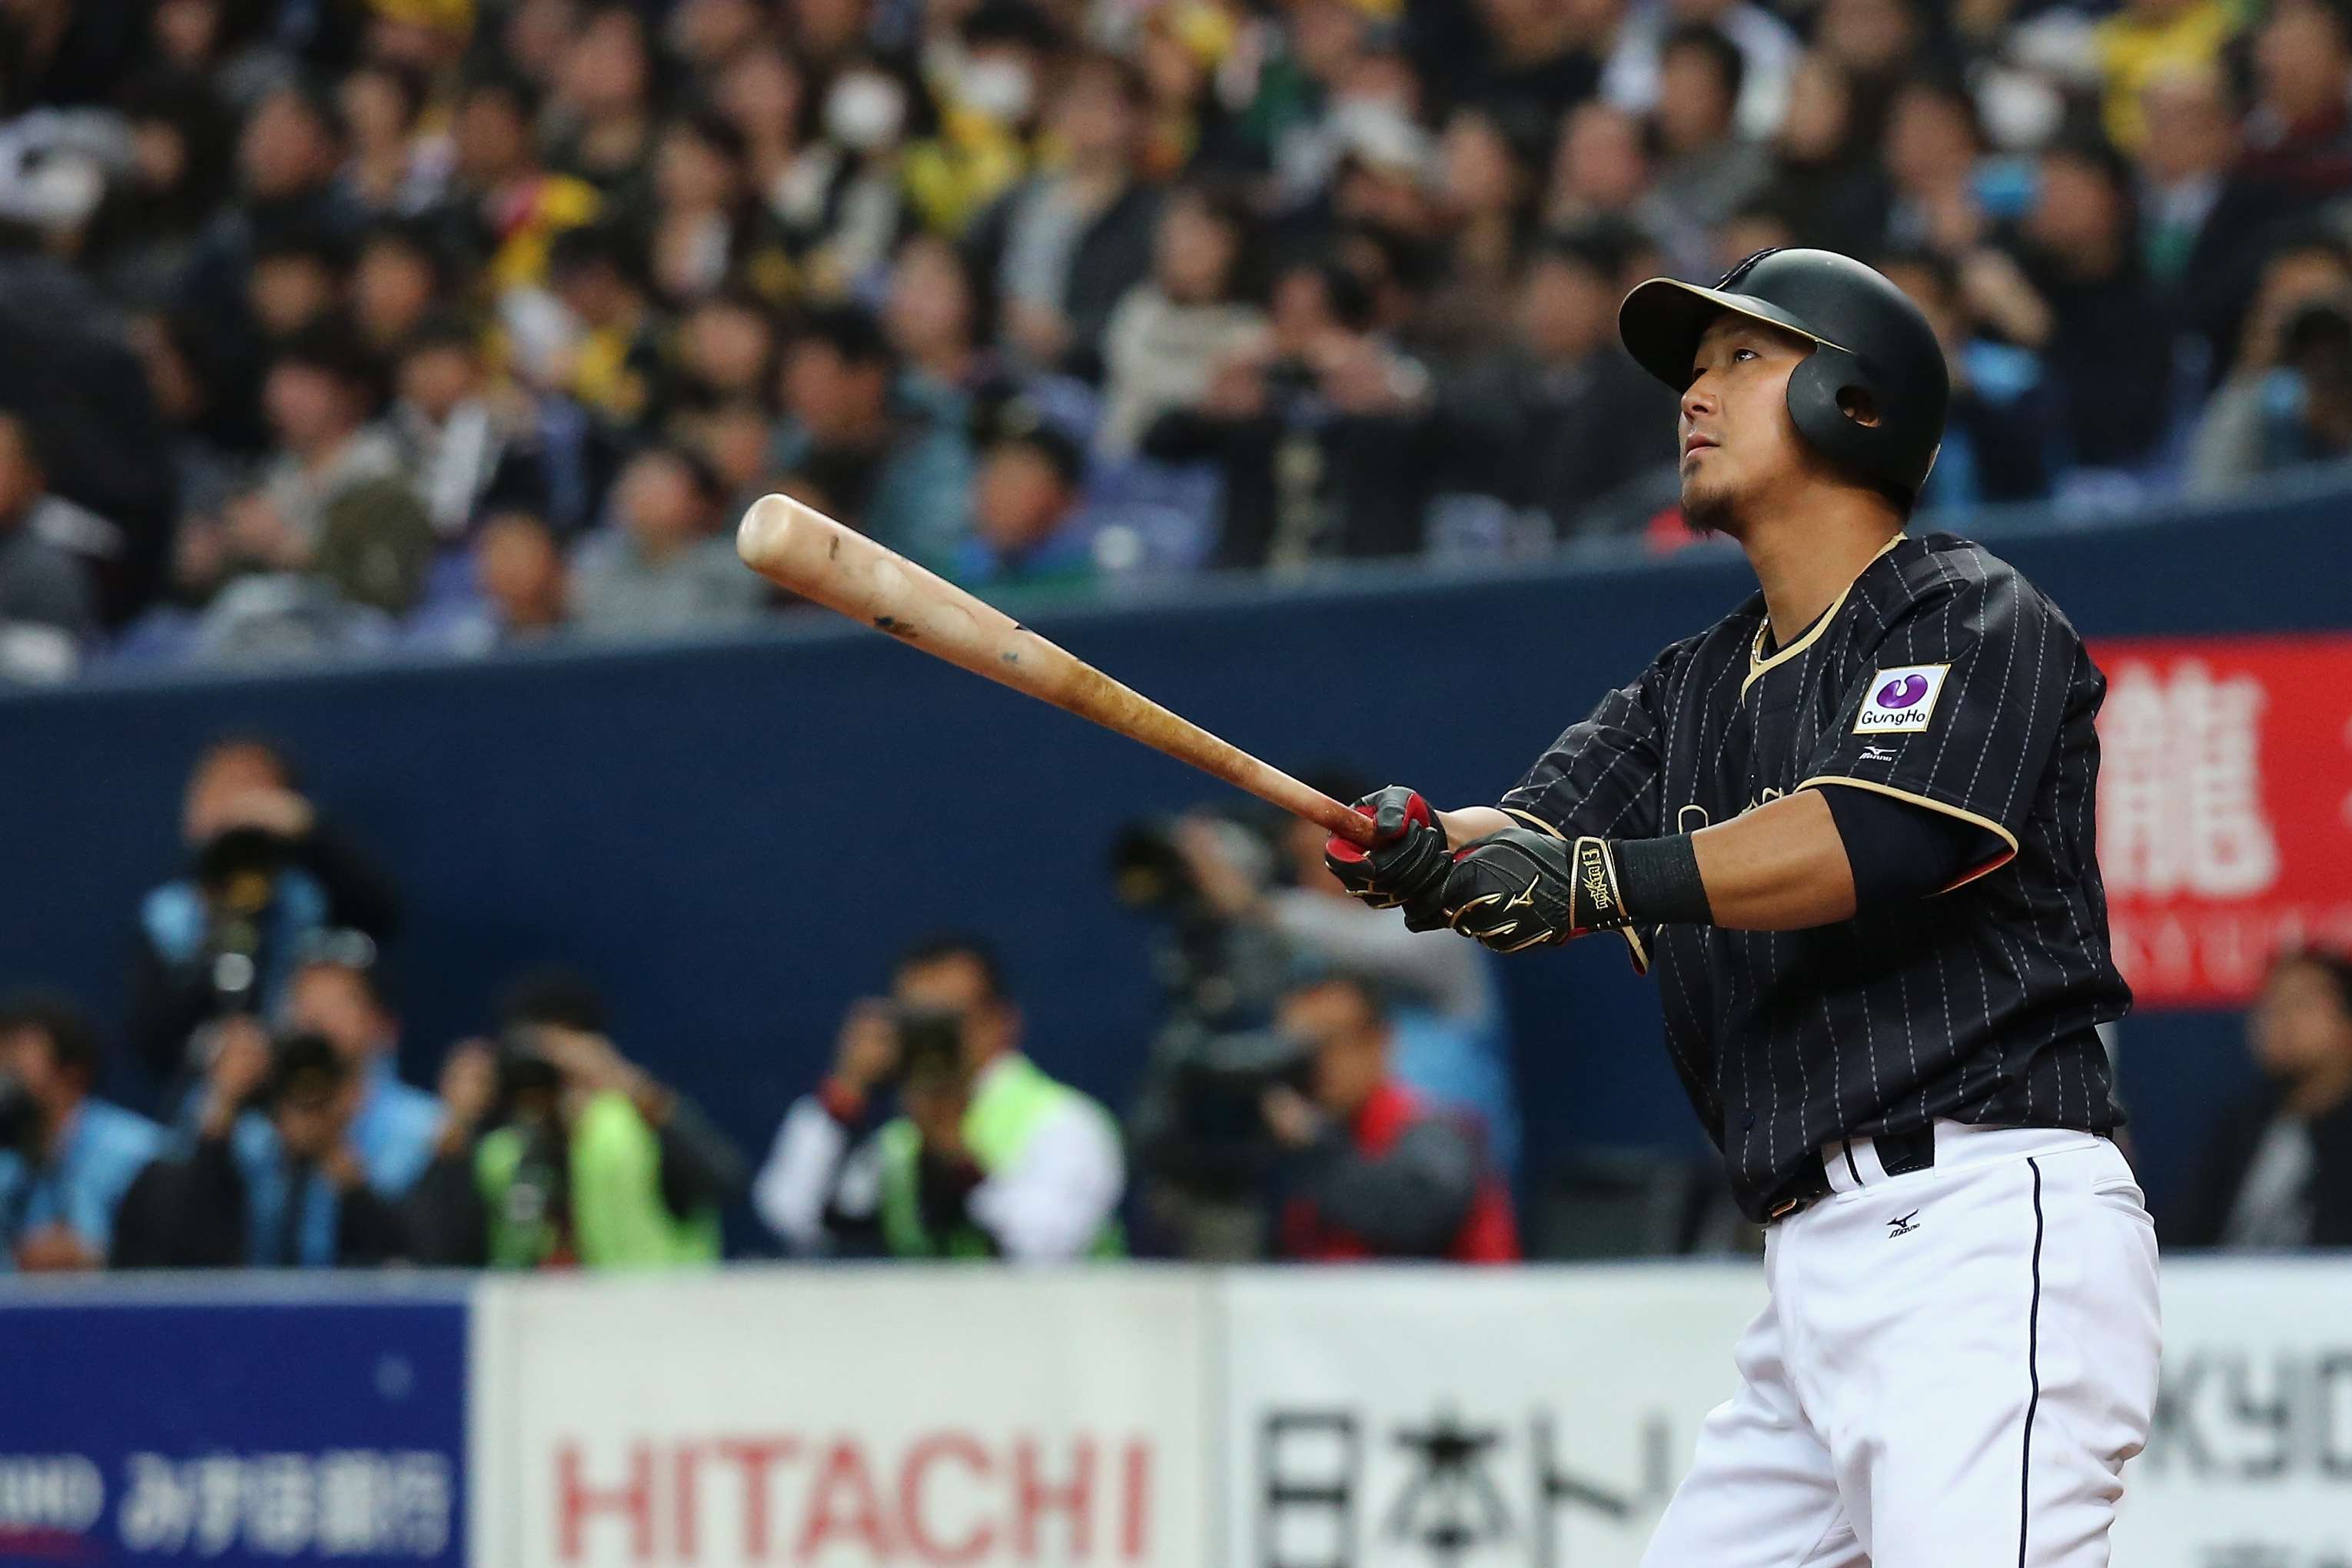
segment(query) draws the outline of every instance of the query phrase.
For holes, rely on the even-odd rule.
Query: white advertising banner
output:
[[[1216,1373],[1210,1351],[1214,1280],[1170,1269],[1045,1272],[894,1266],[876,1268],[757,1269],[655,1280],[548,1279],[492,1282],[478,1295],[474,1339],[474,1563],[509,1568],[789,1563],[795,1568],[1207,1567],[1213,1506],[1203,1466]]]
[[[2128,1467],[2115,1542],[2117,1568],[2352,1568],[2352,1262],[2328,1258],[2252,1260],[2167,1258],[2163,1275],[2164,1373],[2158,1409],[2147,1450]]]
[[[1226,1568],[1634,1568],[1666,1499],[1688,1465],[1701,1418],[1733,1392],[1733,1344],[1764,1300],[1760,1268],[1731,1263],[1513,1269],[1340,1268],[1237,1274],[1225,1294],[1229,1381],[1223,1426]]]

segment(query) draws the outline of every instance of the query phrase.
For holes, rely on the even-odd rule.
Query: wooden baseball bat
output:
[[[741,560],[768,579],[798,595],[890,635],[908,645],[1142,742],[1356,843],[1370,846],[1374,833],[1370,819],[1142,697],[974,596],[813,509],[782,495],[768,495],[752,505],[740,525],[736,542]]]

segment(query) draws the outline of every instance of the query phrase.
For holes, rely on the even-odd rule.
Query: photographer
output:
[[[1374,335],[1376,300],[1363,280],[1338,263],[1299,263],[1286,270],[1275,288],[1270,328],[1262,341],[1242,346],[1213,367],[1205,392],[1193,405],[1162,414],[1142,435],[1142,453],[1163,463],[1216,463],[1223,480],[1215,567],[1298,566],[1312,559],[1411,554],[1422,549],[1424,510],[1433,474],[1428,372]]]
[[[255,736],[231,736],[206,748],[191,774],[184,799],[182,834],[193,858],[189,874],[151,890],[141,904],[128,1035],[134,1053],[166,1084],[169,1100],[175,1100],[204,1068],[188,1055],[192,1037],[208,1020],[236,1014],[277,1016],[304,942],[322,929],[353,929],[382,943],[398,924],[398,900],[384,875],[300,794],[290,762],[275,743]]]
[[[1202,1263],[1244,1261],[1262,1257],[1267,1224],[1263,1193],[1268,1171],[1280,1152],[1263,1123],[1258,1101],[1269,1083],[1303,1075],[1306,1064],[1297,1046],[1273,1027],[1275,1008],[1291,982],[1291,946],[1271,921],[1233,918],[1224,882],[1257,889],[1270,878],[1273,858],[1264,837],[1238,821],[1202,811],[1177,820],[1137,822],[1113,846],[1110,869],[1120,902],[1160,921],[1151,958],[1166,1009],[1130,1118],[1130,1140],[1148,1179],[1144,1209],[1150,1246]]]
[[[1390,1072],[1391,1025],[1370,982],[1337,972],[1293,990],[1279,1009],[1282,1030],[1312,1052],[1309,1093],[1278,1083],[1265,1089],[1261,1109],[1272,1134],[1296,1156],[1287,1165],[1280,1222],[1280,1254],[1294,1260],[1331,1261],[1382,1257],[1485,1263],[1515,1262],[1521,1255],[1508,1193],[1472,1132],[1427,1107]]]
[[[184,1160],[157,1162],[127,1199],[114,1260],[118,1267],[365,1268],[407,1258],[410,1250],[406,1225],[394,1204],[371,1188],[350,1131],[362,1098],[362,1081],[332,1042],[319,1034],[293,1034],[273,1046],[256,1021],[239,1016],[222,1026],[204,1085],[194,1147]],[[254,1136],[257,1121],[268,1136]]]
[[[307,943],[288,988],[285,1017],[291,1030],[320,1035],[334,1046],[356,1081],[357,1100],[349,1132],[369,1184],[383,1197],[396,1202],[406,1195],[433,1157],[446,1113],[434,1096],[402,1081],[398,1076],[398,1019],[390,1007],[382,967],[373,941],[361,931],[320,931]]]
[[[453,1048],[442,1079],[446,1120],[436,1160],[410,1201],[409,1223],[422,1261],[519,1268],[652,1268],[716,1261],[720,1254],[719,1207],[741,1196],[747,1184],[741,1153],[690,1100],[625,1058],[605,1035],[603,1005],[587,981],[553,969],[523,977],[508,994],[499,1045],[469,1040]]]
[[[1125,1181],[1117,1126],[1096,1101],[1043,1074],[1018,1048],[1020,1021],[992,952],[973,938],[942,937],[910,947],[893,968],[891,1001],[859,1002],[844,1021],[833,1072],[816,1092],[793,1102],[753,1189],[755,1206],[773,1231],[797,1254],[987,1257],[1041,1262],[1121,1251],[1116,1212]],[[886,1121],[879,1113],[880,1092],[897,1084],[901,1114]]]
[[[1490,952],[1447,931],[1412,931],[1399,909],[1376,909],[1349,897],[1324,861],[1324,832],[1295,817],[1282,822],[1277,843],[1290,885],[1275,886],[1257,854],[1235,854],[1234,836],[1196,817],[1180,824],[1173,840],[1202,900],[1223,918],[1272,931],[1297,959],[1315,966],[1380,976],[1391,1001],[1396,1074],[1409,1088],[1453,1109],[1475,1115],[1488,1151],[1507,1173],[1517,1169],[1521,1131],[1506,1022]],[[1307,783],[1338,799],[1356,800],[1370,793],[1363,780],[1336,771],[1305,774]]]
[[[89,1096],[99,1063],[97,1037],[79,1008],[61,996],[27,993],[0,1002],[0,1272],[89,1269],[102,1267],[110,1246],[118,1210],[133,1182],[162,1149],[163,1131],[142,1116]]]

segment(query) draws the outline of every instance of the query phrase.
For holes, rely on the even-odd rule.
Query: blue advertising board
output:
[[[466,1303],[461,1289],[420,1281],[413,1288],[367,1292],[224,1279],[216,1289],[0,1289],[0,1564],[226,1563],[457,1564],[465,1561]]]

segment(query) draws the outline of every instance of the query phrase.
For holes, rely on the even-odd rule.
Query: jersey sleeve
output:
[[[1566,837],[1650,837],[1658,835],[1660,781],[1664,763],[1664,708],[1676,649],[1670,649],[1633,684],[1606,694],[1588,717],[1565,730],[1499,804],[1503,810]]]
[[[2017,854],[2019,837],[2062,729],[2080,643],[2071,626],[2017,574],[2004,572],[1959,576],[1921,591],[1894,619],[1845,693],[1800,787],[1839,786],[1870,790],[1966,821],[1990,834],[1989,853],[1948,885],[1955,888],[2000,867]]]

